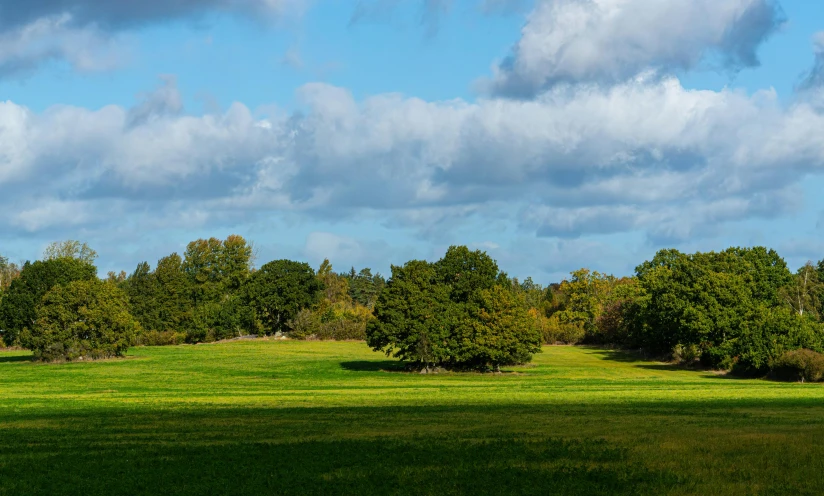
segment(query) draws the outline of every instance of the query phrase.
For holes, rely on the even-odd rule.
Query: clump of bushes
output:
[[[678,344],[673,348],[672,355],[672,360],[680,364],[687,365],[695,365],[699,363],[702,356],[702,351],[696,344],[681,345],[683,344]]]
[[[185,343],[187,338],[187,333],[183,332],[169,330],[165,331],[159,331],[152,330],[148,331],[144,331],[136,336],[134,343],[135,346],[158,346],[177,345]]]
[[[340,302],[313,310],[309,309],[302,309],[287,325],[289,329],[288,336],[297,339],[344,340],[366,340],[366,328],[369,321],[373,318],[372,313],[369,309],[363,306],[354,304]]]
[[[584,326],[581,322],[564,322],[557,313],[549,317],[543,316],[537,309],[533,308],[529,312],[530,316],[534,319],[536,329],[541,333],[543,343],[551,345],[560,344],[574,345],[583,341],[586,336],[586,332]]]
[[[824,355],[808,349],[799,349],[786,352],[772,362],[772,370],[775,377],[781,380],[791,381],[812,382],[820,382],[824,380]]]

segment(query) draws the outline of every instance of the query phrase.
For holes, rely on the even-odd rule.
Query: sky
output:
[[[255,244],[259,263],[283,257],[316,265],[328,257],[338,271],[367,266],[388,275],[391,265],[414,259],[437,260],[451,244],[486,250],[508,274],[548,284],[582,267],[625,276],[664,247],[690,252],[759,245],[775,248],[794,269],[824,254],[824,2],[799,0],[97,0],[0,0],[0,254],[16,261],[37,259],[50,241],[84,240],[97,250],[99,271],[133,271],[137,264],[182,251],[191,239],[239,234]]]

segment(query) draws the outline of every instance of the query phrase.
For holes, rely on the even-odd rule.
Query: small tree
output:
[[[56,286],[44,296],[38,309],[36,325],[21,335],[21,343],[33,351],[36,358],[47,361],[110,358],[124,355],[139,329],[139,324],[129,312],[127,296],[115,285],[95,279],[73,282],[65,286]]]

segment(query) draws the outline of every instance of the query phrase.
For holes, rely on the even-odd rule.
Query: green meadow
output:
[[[253,340],[191,346],[132,348],[126,359],[54,365],[30,362],[27,352],[0,352],[0,494],[131,494],[657,494],[824,494],[824,386],[741,379],[641,360],[619,352],[583,347],[545,347],[530,366],[506,368],[503,374],[453,373],[426,375],[407,373],[395,362],[357,342],[316,342]]]

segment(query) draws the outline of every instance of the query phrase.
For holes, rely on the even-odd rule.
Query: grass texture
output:
[[[508,368],[504,374],[451,373],[432,375],[406,373],[398,364],[356,342],[312,342],[255,340],[192,346],[133,348],[126,359],[56,365],[33,363],[26,352],[0,352],[0,495],[35,494],[129,495],[248,494],[413,494],[417,495],[592,494],[824,495],[824,386],[738,379],[638,360],[620,352],[578,347],[545,347],[530,366]]]

